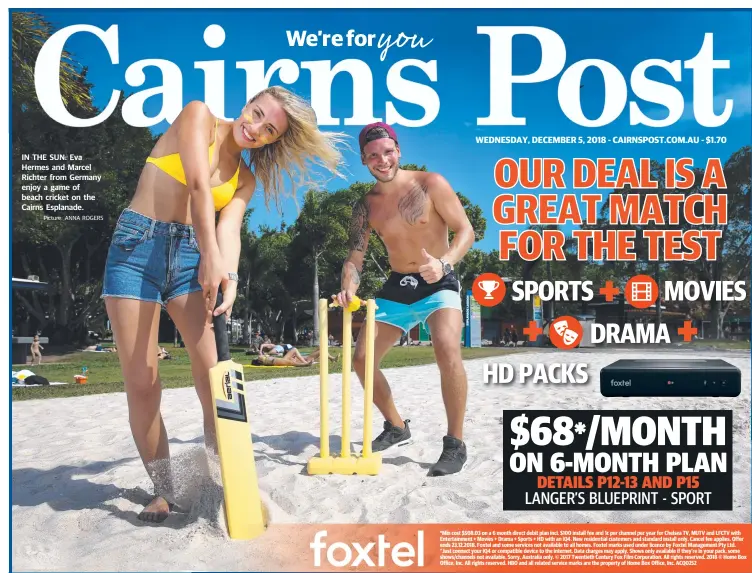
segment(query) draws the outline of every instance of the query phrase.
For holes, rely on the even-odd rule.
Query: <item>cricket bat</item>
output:
[[[214,408],[214,417],[224,495],[225,515],[229,536],[233,539],[252,539],[266,531],[257,478],[249,417],[247,410],[243,366],[231,360],[226,324],[226,316],[222,315],[213,317],[213,322],[218,360],[217,365],[210,369],[209,377]],[[217,298],[217,307],[222,303],[222,295],[219,291]]]

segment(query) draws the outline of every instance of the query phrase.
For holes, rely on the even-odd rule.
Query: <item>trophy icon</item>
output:
[[[486,300],[494,300],[492,294],[495,290],[499,288],[501,282],[494,280],[483,280],[478,283],[478,286],[487,294],[483,298]]]

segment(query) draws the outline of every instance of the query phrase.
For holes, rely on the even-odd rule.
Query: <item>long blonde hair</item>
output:
[[[303,187],[318,186],[322,183],[309,175],[313,166],[325,167],[333,176],[342,176],[339,169],[343,161],[342,154],[338,147],[346,144],[346,135],[341,133],[319,131],[314,110],[306,100],[283,87],[272,86],[256,94],[248,103],[251,103],[263,95],[269,95],[279,102],[286,114],[289,126],[286,132],[275,142],[250,151],[248,165],[253,171],[257,181],[263,187],[266,206],[272,198],[279,209],[279,198],[287,194],[284,183],[285,174],[290,180],[292,185],[291,195],[296,198],[298,188]]]

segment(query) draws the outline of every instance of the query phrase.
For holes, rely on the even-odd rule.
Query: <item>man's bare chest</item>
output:
[[[399,194],[392,196],[378,196],[373,199],[369,207],[369,221],[372,228],[382,237],[419,231],[430,225],[432,218],[432,203],[428,195],[427,188],[423,185],[417,183]]]

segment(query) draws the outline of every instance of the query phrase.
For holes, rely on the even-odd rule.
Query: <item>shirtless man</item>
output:
[[[459,472],[468,458],[463,440],[463,425],[467,394],[467,379],[461,356],[460,342],[463,325],[459,282],[452,268],[464,256],[475,240],[474,231],[457,196],[447,181],[436,173],[400,170],[400,150],[394,129],[382,122],[365,126],[359,137],[362,162],[376,179],[378,184],[354,207],[350,233],[349,254],[342,267],[341,292],[334,296],[342,307],[348,305],[358,288],[371,229],[377,233],[386,246],[392,271],[389,278],[377,296],[376,333],[374,348],[374,402],[384,417],[384,430],[372,443],[373,452],[381,451],[410,438],[409,420],[403,420],[394,403],[390,387],[379,366],[381,360],[401,336],[419,323],[427,324],[441,376],[441,387],[448,423],[441,456],[429,471],[428,476],[441,476]],[[354,366],[362,384],[365,368],[365,336],[359,336],[354,357]],[[448,234],[450,228],[456,235],[449,245]]]

